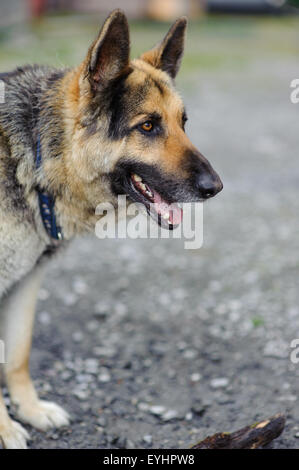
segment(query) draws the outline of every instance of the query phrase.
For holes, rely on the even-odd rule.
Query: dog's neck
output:
[[[76,146],[80,148],[80,142],[74,142],[75,131],[80,127],[79,116],[80,107],[85,105],[80,101],[79,82],[82,73],[81,68],[67,71],[63,78],[42,97],[39,118],[38,128],[42,130],[39,135],[41,143],[43,158],[40,169],[37,173],[37,181],[40,187],[44,188],[55,200],[55,215],[57,219],[57,223],[61,228],[65,239],[69,239],[78,234],[89,232],[93,232],[97,219],[95,215],[95,205],[86,197],[86,184],[91,183],[89,175],[84,175],[84,166],[80,166],[80,160],[76,161]],[[97,203],[103,202],[100,199]]]
[[[93,171],[87,171],[86,161],[93,162],[88,166],[93,169],[94,155],[102,152],[97,136],[94,140],[93,153],[86,151],[86,142],[90,128],[89,124],[96,121],[91,114],[88,125],[81,122],[80,118],[90,103],[90,95],[80,92],[80,81],[84,75],[81,67],[67,70],[58,70],[46,67],[28,66],[2,76],[6,83],[6,102],[1,106],[0,121],[0,135],[2,146],[6,151],[1,158],[5,167],[14,172],[18,197],[34,217],[36,227],[41,237],[48,241],[42,222],[38,201],[38,188],[50,194],[55,199],[55,212],[57,219],[57,224],[61,226],[65,239],[71,239],[74,235],[86,232],[93,232],[98,217],[95,216],[95,209],[98,204],[112,198],[107,179],[100,175],[105,173],[105,169],[97,168]],[[42,151],[42,165],[36,169],[36,148],[39,135]]]

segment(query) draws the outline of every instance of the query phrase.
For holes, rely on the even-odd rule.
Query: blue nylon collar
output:
[[[38,188],[37,190],[38,192],[39,204],[42,221],[46,231],[50,237],[56,240],[62,240],[63,236],[61,227],[57,226],[55,212],[55,201],[53,197],[47,193],[43,191]],[[40,135],[38,135],[36,153],[36,169],[40,169],[42,161],[42,156]]]

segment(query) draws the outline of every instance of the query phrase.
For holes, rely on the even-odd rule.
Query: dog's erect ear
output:
[[[141,57],[141,59],[149,63],[153,66],[166,72],[174,79],[178,72],[183,54],[184,48],[185,33],[187,24],[187,17],[181,17],[174,23],[163,40],[153,49],[145,53]]]
[[[114,10],[106,20],[97,38],[89,49],[87,57],[87,76],[94,90],[121,75],[128,66],[129,62],[130,44],[128,23],[125,14],[120,10]]]

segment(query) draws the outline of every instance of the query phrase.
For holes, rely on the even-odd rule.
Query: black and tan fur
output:
[[[108,17],[99,35],[90,48],[84,62],[78,68],[61,70],[38,66],[27,66],[8,73],[0,74],[0,78],[5,84],[5,103],[0,105],[0,339],[5,341],[6,363],[2,366],[12,402],[16,405],[17,418],[41,430],[66,425],[69,420],[67,413],[55,404],[39,400],[30,378],[28,366],[36,297],[42,272],[49,256],[65,243],[51,239],[44,229],[39,209],[37,193],[39,188],[48,191],[55,199],[55,212],[66,241],[79,234],[94,230],[96,221],[95,208],[101,201],[116,203],[118,194],[125,194],[135,200],[130,183],[130,174],[138,173],[170,203],[176,201],[195,201],[212,196],[222,189],[221,181],[208,162],[193,146],[184,131],[185,113],[182,101],[173,85],[182,58],[186,18],[179,19],[159,45],[136,60],[129,60],[129,34],[127,21],[123,13],[117,9]],[[5,448],[25,448],[28,434],[20,425],[9,417],[0,392],[0,439]],[[42,144],[42,167],[36,170],[35,158],[38,133]],[[142,124],[149,121],[153,124],[153,129],[149,134],[143,130]]]

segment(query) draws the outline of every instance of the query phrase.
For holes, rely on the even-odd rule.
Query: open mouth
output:
[[[132,173],[129,180],[131,189],[135,197],[136,202],[140,202],[144,204],[149,215],[163,228],[170,230],[172,230],[179,226],[182,220],[183,213],[181,208],[175,203],[170,204],[155,190],[146,183],[137,173]]]

